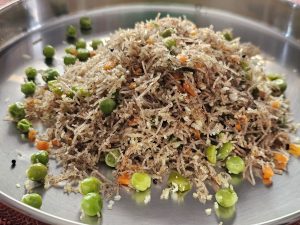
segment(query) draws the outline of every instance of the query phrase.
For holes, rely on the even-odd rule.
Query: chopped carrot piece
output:
[[[122,175],[117,178],[117,180],[118,184],[123,185],[124,185],[128,186],[130,183],[130,177],[128,173],[126,173]]]
[[[275,152],[274,154],[274,158],[277,162],[282,163],[287,163],[289,159],[287,156],[281,153]]]
[[[277,101],[272,101],[271,104],[272,108],[277,109],[279,109],[281,105],[280,101],[275,100]]]
[[[54,138],[51,142],[53,146],[57,147],[61,147],[61,144],[59,140],[55,139]]]
[[[91,51],[89,52],[90,56],[91,57],[92,57],[96,55],[96,52],[95,51]]]
[[[188,58],[186,55],[180,54],[177,56],[177,58],[180,62],[181,63],[183,64],[187,62]]]
[[[262,180],[264,185],[271,185],[272,183],[272,178],[265,178]]]
[[[289,158],[285,155],[281,153],[275,152],[274,154],[275,166],[277,169],[284,170],[286,168]]]
[[[50,146],[49,142],[45,141],[41,141],[39,139],[36,143],[36,148],[39,150],[48,150]]]
[[[186,92],[190,95],[194,97],[198,95],[197,94],[194,88],[193,86],[192,88],[192,84],[186,81],[185,83],[184,81],[183,88],[185,91]]]
[[[272,169],[269,165],[265,165],[262,167],[263,177],[265,179],[269,179],[273,177],[274,175],[274,173]]]
[[[300,156],[300,145],[298,144],[289,144],[289,153],[297,157]]]
[[[113,69],[116,65],[117,64],[113,61],[109,61],[105,63],[103,67],[104,70],[109,70]]]
[[[132,90],[136,88],[137,86],[138,85],[134,82],[132,82],[127,86],[130,87],[128,88]]]
[[[32,142],[34,142],[36,138],[37,132],[36,130],[32,129],[30,129],[28,133],[28,140]]]
[[[193,132],[195,139],[199,140],[200,138],[200,134],[199,130],[193,129]]]
[[[242,129],[241,124],[238,122],[235,126],[236,129],[239,133]]]
[[[199,62],[195,62],[197,63],[194,63],[194,67],[197,69],[200,69],[204,67],[203,63]]]
[[[128,126],[134,126],[138,125],[139,121],[139,118],[138,117],[134,117],[128,121]]]

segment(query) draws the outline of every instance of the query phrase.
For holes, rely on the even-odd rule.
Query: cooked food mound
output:
[[[230,186],[231,177],[241,176],[254,185],[256,176],[266,184],[271,184],[274,173],[281,174],[286,168],[290,152],[298,151],[298,146],[291,144],[290,133],[295,129],[289,118],[289,106],[284,94],[287,85],[282,75],[264,72],[263,56],[258,55],[258,49],[250,44],[244,44],[228,30],[214,32],[213,27],[199,28],[190,21],[180,18],[165,17],[138,23],[131,29],[121,29],[112,34],[91,56],[86,62],[77,61],[74,65],[66,65],[64,75],[50,77],[45,84],[38,86],[33,96],[26,98],[25,107],[27,118],[31,121],[41,121],[47,128],[47,132],[38,134],[37,139],[53,144],[49,152],[63,168],[60,174],[46,176],[46,184],[52,186],[64,182],[71,186],[88,176],[98,177],[110,191],[115,190],[121,184],[143,190],[151,185],[151,179],[160,182],[173,171],[185,182],[189,182],[195,189],[193,196],[203,202],[211,197],[207,187],[211,186],[216,190]],[[106,164],[113,169],[113,179],[105,177],[101,166]],[[145,187],[132,184],[133,180],[140,180],[144,178],[146,183]],[[185,191],[191,187],[179,185],[179,190]]]

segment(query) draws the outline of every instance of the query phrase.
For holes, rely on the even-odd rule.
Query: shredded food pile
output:
[[[205,156],[205,149],[213,144],[218,147],[227,142],[233,143],[235,149],[229,154],[241,156],[246,166],[242,176],[254,185],[256,176],[262,178],[265,165],[279,175],[285,168],[277,167],[273,156],[278,153],[289,158],[287,147],[290,142],[289,134],[295,128],[288,119],[289,113],[289,105],[283,94],[279,94],[264,70],[258,49],[250,44],[241,44],[238,38],[228,41],[224,36],[224,32],[214,32],[213,27],[197,28],[195,24],[185,19],[166,17],[146,22],[137,23],[133,29],[121,29],[112,34],[103,46],[98,48],[95,55],[86,62],[78,62],[74,65],[66,66],[64,74],[57,79],[64,93],[71,93],[75,87],[87,90],[88,95],[76,91],[72,97],[66,94],[58,95],[50,91],[46,85],[39,86],[34,96],[25,100],[26,113],[30,119],[40,121],[48,127],[47,132],[38,138],[47,141],[56,140],[57,144],[50,151],[63,167],[61,174],[48,176],[46,182],[51,186],[64,182],[74,184],[85,177],[91,175],[99,177],[111,191],[118,188],[117,178],[124,175],[129,176],[138,171],[144,171],[150,174],[152,178],[160,181],[174,169],[190,180],[195,188],[195,196],[204,203],[209,197],[208,187],[218,188],[229,185],[230,175],[224,168],[225,161],[219,161],[215,164],[210,163]],[[103,175],[99,166],[108,152],[118,147],[122,155],[113,173],[116,181],[108,179]],[[99,103],[107,98],[116,98],[117,106],[110,115],[104,115],[99,108]],[[161,33],[171,28],[170,37],[164,38]],[[167,46],[171,39],[173,47]]]

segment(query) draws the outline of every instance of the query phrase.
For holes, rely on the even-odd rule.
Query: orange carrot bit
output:
[[[196,62],[195,61],[194,66],[196,69],[200,69],[204,67],[203,63],[199,62]]]
[[[193,129],[193,132],[195,139],[199,140],[200,138],[200,134],[199,130]]]
[[[139,117],[134,117],[128,121],[128,126],[134,126],[138,125],[139,121]]]
[[[235,128],[239,133],[242,129],[241,124],[238,122],[237,123],[235,126]]]
[[[295,156],[296,157],[300,156],[300,145],[298,144],[289,144],[289,153]]]
[[[45,141],[38,140],[37,142],[36,140],[36,148],[39,150],[48,150],[50,146],[49,142]]]
[[[90,57],[92,57],[96,55],[96,52],[94,51],[90,51],[89,53]]]
[[[279,109],[281,105],[280,101],[276,100],[277,101],[272,101],[271,103],[271,107],[274,109]]]
[[[186,55],[180,54],[177,56],[177,58],[180,62],[181,63],[183,64],[187,62],[188,58]]]
[[[197,94],[194,88],[193,86],[192,88],[192,84],[186,81],[185,83],[184,81],[183,88],[185,91],[186,92],[190,95],[194,97],[198,95]]]
[[[128,173],[126,173],[122,175],[117,178],[117,180],[118,184],[123,185],[124,185],[128,186],[130,183],[130,177]]]
[[[28,133],[28,139],[30,142],[34,142],[36,138],[37,132],[36,130],[32,129],[30,129]]]
[[[272,169],[269,165],[264,165],[262,168],[263,175],[263,179],[271,179],[274,175],[274,173]]]
[[[55,139],[54,138],[51,142],[53,146],[57,147],[61,147],[61,144],[59,140]]]
[[[109,70],[113,69],[116,65],[117,64],[113,61],[109,61],[105,63],[103,67],[104,70]]]
[[[275,152],[274,155],[275,165],[277,169],[285,170],[284,169],[286,168],[289,158],[285,155],[281,153]]]
[[[263,178],[263,180],[262,181],[264,185],[271,185],[272,183],[272,178]]]

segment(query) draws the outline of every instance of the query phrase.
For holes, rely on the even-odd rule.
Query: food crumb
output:
[[[212,197],[212,195],[207,195],[206,199],[209,201],[212,200],[213,195]]]
[[[217,225],[223,225],[223,222],[221,222]]]
[[[27,54],[23,54],[22,57],[22,58],[27,59],[31,59],[32,57],[31,56]]]
[[[6,98],[5,98],[4,102],[6,103],[10,101],[10,98],[8,97]]]
[[[18,182],[16,185],[17,188],[20,188],[21,186]]]
[[[115,201],[111,200],[108,202],[108,206],[107,206],[109,210],[111,210],[114,204],[114,202]]]
[[[149,203],[151,199],[151,195],[147,195],[144,200],[144,204],[148,204]]]
[[[121,200],[121,196],[120,195],[116,195],[115,197],[114,195],[114,200],[117,201]]]
[[[219,207],[218,203],[216,202],[214,202],[214,209],[218,209]]]
[[[193,194],[193,198],[197,198],[198,196],[198,195],[195,191]]]
[[[165,190],[164,188],[160,197],[160,199],[165,199],[165,200],[169,199],[169,195],[171,188],[165,188]]]
[[[206,210],[205,208],[205,212],[207,216],[211,215],[212,211],[212,209],[211,208],[207,208]]]

